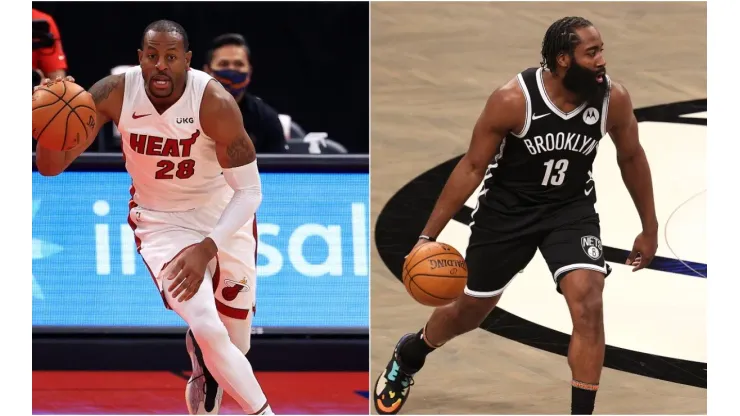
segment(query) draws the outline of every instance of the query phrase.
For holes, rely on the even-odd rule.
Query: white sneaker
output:
[[[186,347],[191,359],[192,367],[192,374],[187,384],[185,394],[186,402],[188,409],[189,415],[218,415],[223,396],[223,390],[212,376],[205,366],[201,351],[190,329],[187,330],[186,337]]]

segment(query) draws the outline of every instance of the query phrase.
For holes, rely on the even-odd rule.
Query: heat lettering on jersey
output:
[[[131,133],[129,140],[130,147],[136,152],[142,154],[151,156],[174,157],[181,157],[185,158],[190,156],[192,147],[200,135],[200,131],[196,130],[189,139],[176,139],[140,134]],[[193,159],[185,159],[176,164],[173,160],[162,159],[155,165],[159,168],[155,174],[155,179],[188,179],[194,174],[195,162]],[[176,169],[175,174],[170,172]]]
[[[189,157],[191,152],[191,148],[195,143],[200,134],[200,130],[196,130],[189,139],[176,139],[140,134],[130,133],[130,147],[136,152],[141,154],[153,156],[176,157]]]
[[[522,139],[531,156],[550,151],[568,150],[588,155],[598,148],[599,141],[584,135],[573,133],[566,133],[560,132],[555,134],[551,133],[547,133],[544,137],[540,135],[534,137],[530,139]]]

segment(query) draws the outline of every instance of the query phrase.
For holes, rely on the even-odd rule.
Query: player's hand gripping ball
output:
[[[96,107],[92,95],[76,83],[72,77],[67,77],[63,81],[60,77],[53,81],[47,79],[43,80],[40,85],[34,88],[32,99],[32,135],[39,145],[47,149],[57,151],[65,151],[73,149],[88,142],[92,139],[97,121]]]

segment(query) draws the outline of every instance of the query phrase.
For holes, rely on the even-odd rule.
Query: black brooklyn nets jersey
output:
[[[605,77],[607,87],[603,95],[581,105],[569,113],[564,113],[550,101],[545,90],[541,68],[530,68],[518,74],[517,78],[526,99],[526,119],[522,131],[509,133],[503,140],[499,150],[486,173],[480,203],[495,211],[511,215],[544,212],[561,208],[581,207],[592,210],[596,200],[592,169],[600,140],[605,134],[610,84],[609,78]]]

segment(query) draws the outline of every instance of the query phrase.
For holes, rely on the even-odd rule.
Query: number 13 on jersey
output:
[[[552,159],[544,163],[546,169],[544,177],[542,183],[543,186],[548,186],[548,184],[556,186],[562,185],[564,181],[566,172],[568,167],[568,163],[569,163],[567,159],[561,159],[556,162],[554,159]]]

